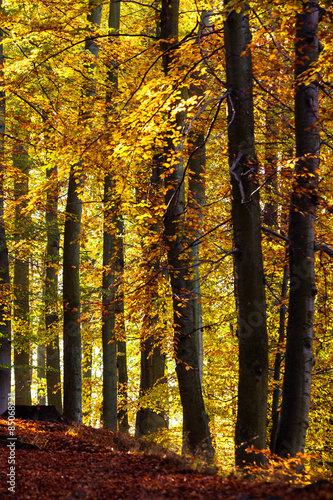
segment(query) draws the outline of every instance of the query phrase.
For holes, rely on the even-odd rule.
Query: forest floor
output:
[[[170,453],[155,449],[149,445],[129,437],[125,437],[104,430],[81,426],[67,426],[63,424],[20,420],[15,420],[15,450],[8,435],[8,421],[0,419],[0,499],[36,499],[40,500],[57,499],[132,499],[201,499],[250,500],[254,499],[277,500],[333,500],[333,482],[323,481],[305,486],[296,486],[275,481],[247,481],[231,477],[225,478],[217,474],[194,471],[182,458]],[[15,494],[8,490],[11,479],[15,485]],[[15,466],[9,463],[11,459],[15,461]]]

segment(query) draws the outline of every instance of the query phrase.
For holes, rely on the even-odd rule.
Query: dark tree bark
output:
[[[63,334],[64,338],[64,417],[69,421],[81,423],[82,419],[82,388],[80,310],[80,244],[82,205],[80,197],[84,182],[82,168],[82,160],[76,165],[72,165],[70,171],[66,209],[66,216],[64,236],[63,265],[63,296],[64,318]],[[102,7],[97,0],[90,0],[88,20],[98,26],[100,24]],[[90,51],[96,58],[98,54],[98,47],[93,40],[86,40],[85,49]],[[89,98],[94,92],[94,84],[89,80],[85,89],[86,94]],[[81,118],[87,118],[87,112]]]
[[[123,246],[124,226],[121,212],[122,208],[121,198],[116,189],[117,180],[111,166],[104,179],[104,219],[103,242],[103,274],[102,325],[103,357],[103,426],[113,431],[117,431],[117,421],[119,425],[119,430],[127,432],[129,428],[126,406],[127,400],[127,385],[128,381],[124,313],[123,281],[124,265],[124,250]],[[110,67],[108,74],[108,81],[110,88],[106,95],[107,120],[112,126],[113,99],[118,87],[118,76],[115,67]],[[120,2],[111,0],[109,6],[108,28],[115,35],[119,34],[120,14]],[[118,392],[121,403],[121,407],[118,412]]]
[[[15,379],[15,404],[31,404],[31,377],[30,354],[29,310],[29,256],[26,251],[22,252],[19,248],[15,254],[13,283],[14,291],[15,342],[14,355]],[[15,201],[17,202],[15,209],[15,239],[18,243],[27,231],[28,218],[21,213],[26,204],[25,197],[28,193],[29,157],[22,144],[17,142],[13,150],[13,164],[19,173],[16,178],[14,184]]]
[[[58,326],[59,322],[58,307],[58,276],[59,254],[59,243],[60,237],[58,221],[58,198],[57,171],[56,167],[47,170],[47,177],[51,183],[51,187],[47,194],[46,224],[47,230],[46,264],[45,277],[45,324],[47,337],[46,356],[47,399],[49,405],[54,405],[59,412],[62,413],[62,397],[60,371],[60,356]]]
[[[176,363],[176,369],[183,412],[183,450],[200,456],[207,461],[211,461],[214,455],[208,422],[203,399],[199,367],[199,358],[197,348],[195,332],[195,322],[197,297],[193,292],[193,285],[191,275],[191,267],[193,263],[184,249],[186,245],[184,238],[186,228],[185,221],[185,197],[183,177],[183,154],[181,145],[176,145],[169,138],[166,150],[168,161],[172,163],[166,171],[166,203],[167,207],[164,224],[165,242],[168,259],[168,268],[172,287],[174,318],[174,340]],[[163,59],[164,71],[168,75],[173,55],[172,45],[178,38],[178,16],[179,4],[178,0],[163,0],[161,16],[161,37],[164,41],[162,47],[166,52]],[[183,113],[178,113],[173,125],[175,129],[183,124],[184,117]]]
[[[311,378],[313,362],[313,331],[314,303],[316,292],[314,264],[314,223],[316,207],[320,143],[318,113],[318,89],[317,74],[308,81],[303,82],[308,76],[308,71],[318,58],[319,46],[318,36],[319,6],[316,0],[303,1],[303,12],[296,15],[296,31],[295,52],[296,56],[295,83],[295,106],[296,160],[289,224],[289,247],[290,289],[285,370],[280,425],[276,445],[276,453],[283,457],[288,455],[292,456],[304,451],[306,435],[308,425],[311,391]]]
[[[5,149],[5,111],[6,106],[5,99],[6,99],[5,92],[1,90],[0,93],[0,292],[1,296],[0,307],[0,332],[1,336],[0,353],[0,415],[8,408],[8,395],[11,391],[11,326],[8,317],[10,312],[9,307],[9,286],[10,282],[9,275],[9,269],[8,252],[4,219],[4,168],[3,164]],[[2,82],[4,77],[3,70],[4,59],[3,50],[3,32],[0,27],[0,82]],[[0,11],[2,8],[2,0],[0,0]]]
[[[239,365],[238,407],[235,440],[236,450],[236,465],[241,466],[249,462],[259,462],[263,460],[263,454],[247,453],[245,449],[252,445],[258,449],[265,449],[266,443],[268,352],[266,321],[266,307],[261,242],[261,227],[257,177],[258,165],[255,151],[253,107],[253,81],[251,55],[247,48],[251,40],[249,21],[245,6],[240,13],[229,9],[225,23],[225,44],[227,88],[229,93],[228,108],[228,134],[229,162],[232,192],[232,210],[235,288],[238,317]],[[224,1],[228,11],[229,1]]]
[[[191,292],[196,299],[195,304],[195,321],[194,325],[196,342],[199,361],[199,370],[201,382],[203,373],[203,332],[202,328],[203,322],[202,316],[201,295],[199,268],[200,258],[199,260],[200,239],[204,218],[205,196],[206,156],[205,134],[202,125],[199,120],[199,123],[194,124],[194,130],[190,131],[189,142],[189,150],[190,156],[188,162],[188,189],[187,226],[186,230],[187,236],[187,244],[189,247],[189,254],[193,267],[192,285]],[[189,97],[197,96],[198,100],[203,97],[207,85],[206,79],[197,72],[191,75],[194,80],[189,89]],[[211,30],[210,19],[211,12],[202,10],[198,36],[198,45],[202,45],[203,34],[205,35]],[[206,53],[201,53],[202,57],[205,57]]]

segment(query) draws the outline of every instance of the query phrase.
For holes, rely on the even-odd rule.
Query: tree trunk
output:
[[[266,443],[268,352],[266,321],[266,308],[261,244],[261,227],[257,176],[258,168],[254,140],[254,129],[251,55],[247,49],[251,39],[248,16],[245,8],[239,13],[229,9],[225,23],[226,76],[229,95],[228,104],[228,134],[229,162],[232,191],[232,211],[235,285],[236,301],[238,315],[239,367],[238,408],[235,439],[236,451],[236,465],[241,466],[249,462],[261,462],[264,458],[261,454],[247,453],[246,448],[253,446],[258,449],[265,449]],[[227,8],[230,1],[224,1]]]
[[[8,395],[11,391],[11,326],[8,318],[10,313],[9,300],[9,269],[8,252],[4,219],[4,165],[3,167],[5,148],[5,93],[1,89],[0,94],[0,291],[1,295],[0,310],[0,333],[1,337],[0,354],[0,415],[8,408]],[[3,66],[4,62],[3,49],[3,32],[0,27],[0,81],[3,82]],[[0,11],[2,8],[2,0],[0,0]]]
[[[295,44],[296,62],[295,77],[296,81],[295,104],[296,161],[289,224],[289,247],[290,289],[285,370],[280,424],[276,446],[276,453],[283,457],[289,455],[294,456],[299,452],[304,452],[306,433],[308,425],[311,390],[311,378],[313,362],[313,333],[314,301],[316,293],[314,262],[314,224],[316,204],[320,144],[318,114],[318,88],[317,75],[313,76],[310,82],[303,83],[302,78],[308,78],[308,71],[318,58],[319,43],[317,34],[319,14],[319,8],[317,0],[310,0],[303,3],[303,12],[296,15],[296,40]]]
[[[51,187],[47,194],[46,224],[47,232],[46,262],[45,287],[45,323],[47,339],[46,352],[46,356],[47,400],[49,405],[54,405],[59,412],[62,413],[62,398],[60,368],[60,356],[58,326],[59,322],[58,309],[58,277],[59,255],[59,242],[60,238],[58,220],[58,209],[57,202],[58,198],[57,171],[56,167],[47,170],[47,177],[51,182]]]
[[[204,217],[205,197],[206,156],[205,135],[200,123],[194,125],[194,131],[191,130],[189,140],[190,144],[188,166],[189,177],[188,184],[188,199],[187,220],[189,223],[186,230],[187,236],[187,243],[190,248],[190,259],[193,263],[192,294],[196,296],[195,311],[195,321],[194,325],[198,356],[199,356],[199,367],[200,379],[202,382],[203,368],[203,342],[201,294],[199,268],[199,260],[200,238],[202,231]],[[196,96],[200,100],[204,95],[206,84],[205,80],[199,72],[191,75],[195,82],[190,85],[189,94],[190,97]],[[210,16],[212,12],[202,10],[198,38],[198,43],[201,45],[202,35],[210,31]]]
[[[13,281],[14,293],[15,340],[14,358],[15,376],[15,404],[31,405],[31,382],[30,349],[29,312],[29,257],[26,250],[18,249],[16,252],[14,264],[14,277]],[[19,172],[14,183],[15,200],[17,203],[15,210],[15,238],[18,243],[22,237],[28,230],[26,226],[27,222],[26,217],[22,215],[21,211],[25,205],[25,200],[21,198],[28,194],[29,158],[22,144],[17,143],[13,150],[13,165]]]
[[[197,298],[193,291],[193,282],[191,278],[191,267],[193,263],[187,253],[183,251],[187,243],[184,239],[185,229],[185,198],[183,176],[183,164],[181,146],[175,146],[170,138],[165,152],[168,157],[169,167],[165,170],[166,176],[166,201],[167,209],[164,222],[165,230],[165,242],[167,250],[168,263],[173,299],[174,321],[174,343],[176,363],[176,369],[183,412],[183,450],[199,456],[210,462],[214,455],[206,412],[203,399],[199,367],[199,359],[196,342],[195,329],[195,322]],[[163,57],[164,69],[167,76],[172,58],[172,44],[178,39],[178,16],[179,4],[178,0],[162,0],[161,27],[162,48],[169,51]],[[175,129],[183,124],[184,117],[182,113],[178,113],[174,125]]]
[[[82,417],[82,387],[81,364],[81,343],[80,320],[80,276],[79,272],[80,260],[80,242],[82,203],[79,197],[79,189],[83,183],[79,176],[75,172],[74,167],[71,167],[67,198],[65,227],[64,234],[63,263],[63,295],[64,317],[64,417],[69,421],[73,421],[77,423],[81,423]]]
[[[281,393],[280,384],[282,359],[283,357],[283,350],[285,335],[286,314],[287,310],[285,302],[287,295],[287,290],[289,278],[289,265],[285,263],[281,291],[281,296],[279,320],[279,328],[277,350],[275,357],[274,365],[273,378],[274,384],[272,404],[272,426],[270,444],[270,449],[271,453],[276,453],[276,442],[280,419],[280,413],[279,408]]]
[[[113,431],[117,431],[117,423],[119,419],[119,429],[128,432],[128,417],[125,408],[127,401],[127,366],[124,315],[123,290],[124,253],[123,242],[124,226],[121,214],[121,199],[115,188],[117,181],[111,166],[104,179],[104,218],[103,241],[103,273],[102,326],[103,354],[103,426]],[[106,97],[107,121],[112,122],[113,105],[112,100],[118,86],[118,78],[116,70],[112,67],[108,72],[108,78],[111,88]],[[110,1],[108,27],[113,34],[119,33],[120,15],[120,2]],[[119,384],[120,397],[124,406],[118,414],[118,382]],[[119,340],[119,333],[123,338]]]
[[[70,171],[66,210],[66,216],[64,237],[63,278],[64,335],[64,415],[67,420],[82,423],[82,388],[81,355],[80,308],[80,242],[82,207],[80,196],[83,187],[82,162],[77,165],[72,165]],[[99,27],[102,7],[97,0],[90,0],[88,20]],[[96,58],[98,54],[98,47],[92,39],[85,42],[85,49],[90,51]],[[86,95],[91,96],[94,91],[94,84],[90,80],[85,89]],[[87,112],[83,115],[87,118]]]
[[[41,380],[45,379],[46,375],[46,346],[44,345],[38,345],[37,348],[37,376],[39,380]],[[46,405],[46,400],[44,388],[40,391],[40,387],[38,384],[37,402],[41,405]],[[43,383],[42,386],[44,385]]]
[[[117,342],[116,338],[117,318],[123,323],[123,304],[121,286],[122,288],[123,262],[123,242],[122,238],[123,230],[123,225],[120,213],[120,200],[114,200],[114,183],[108,173],[104,180],[104,231],[103,254],[103,298],[102,321],[103,355],[103,426],[113,431],[117,431]]]
[[[142,301],[144,318],[142,326],[141,345],[140,396],[144,396],[158,384],[165,382],[165,355],[162,350],[162,333],[160,324],[159,287],[158,270],[160,269],[161,251],[160,247],[162,231],[162,222],[158,220],[154,223],[149,223],[144,229],[144,234],[142,241],[143,264],[145,268],[145,278],[146,284],[143,291]],[[164,203],[164,198],[162,192],[163,184],[161,180],[161,170],[159,166],[160,155],[156,154],[153,158],[153,165],[150,186],[143,184],[142,188],[143,192],[138,197],[138,201],[145,199],[152,219],[154,219],[156,212],[156,208]],[[161,429],[167,428],[168,424],[167,417],[164,411],[155,412],[146,406],[141,406],[137,414],[135,434],[138,437],[154,433]]]
[[[163,231],[163,224],[161,219],[156,222],[150,223],[145,226],[141,243],[143,261],[145,268],[145,286],[142,299],[144,317],[140,342],[141,357],[140,372],[140,396],[145,396],[158,384],[165,383],[165,361],[166,357],[162,350],[162,331],[163,327],[159,326],[160,321],[159,288],[158,270],[160,269],[161,253],[161,238]],[[164,205],[164,197],[162,192],[163,184],[161,178],[162,170],[159,164],[163,154],[159,153],[154,154],[152,149],[152,171],[149,183],[144,180],[140,191],[138,187],[138,200],[147,203],[147,209],[152,219],[156,218],[156,207]],[[157,412],[152,410],[147,406],[141,406],[136,417],[135,435],[139,437],[157,432],[168,427],[168,419],[164,409]],[[146,32],[156,37],[160,36],[160,25],[155,21],[155,25],[148,27]],[[160,0],[154,2],[155,8],[160,8]],[[158,402],[155,403],[160,406]]]

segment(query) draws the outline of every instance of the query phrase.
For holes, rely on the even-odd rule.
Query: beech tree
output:
[[[241,466],[248,462],[264,460],[262,456],[245,450],[252,445],[259,450],[266,448],[267,397],[268,369],[268,348],[266,324],[266,308],[261,240],[261,225],[258,188],[258,163],[255,150],[253,104],[253,82],[251,53],[248,47],[251,40],[247,5],[242,5],[240,10],[234,10],[231,2],[225,1],[227,14],[224,26],[224,35],[226,66],[226,81],[228,92],[228,145],[229,167],[232,191],[232,214],[235,290],[237,310],[237,332],[239,344],[239,367],[238,404],[235,440],[236,465]]]
[[[8,394],[10,393],[11,381],[11,330],[9,318],[8,296],[9,288],[9,266],[8,253],[4,215],[4,178],[5,132],[5,112],[6,108],[5,93],[2,89],[0,92],[0,288],[1,292],[0,315],[0,331],[1,337],[0,344],[0,414],[4,412],[7,408],[8,400]],[[4,77],[3,67],[4,63],[3,44],[3,31],[0,27],[0,80],[2,86]],[[2,9],[2,0],[0,0],[0,13]]]
[[[47,175],[48,179],[51,183],[51,189],[47,192],[46,213],[47,242],[46,251],[45,292],[45,323],[47,339],[46,353],[47,400],[49,405],[54,405],[60,413],[62,411],[62,396],[60,370],[60,354],[58,329],[59,325],[58,304],[58,275],[59,257],[60,235],[58,219],[58,200],[59,190],[57,185],[58,181],[57,171],[57,167],[54,166],[47,170]]]
[[[295,455],[299,452],[304,452],[306,432],[308,427],[311,390],[311,375],[314,362],[313,351],[313,336],[314,302],[317,291],[316,289],[314,264],[315,256],[314,222],[316,213],[320,147],[318,103],[318,77],[316,71],[312,69],[318,58],[319,48],[318,34],[319,6],[316,0],[303,1],[303,11],[296,15],[296,29],[295,52],[296,59],[295,76],[295,115],[296,161],[289,220],[289,248],[290,290],[285,369],[280,423],[275,450],[280,456]]]
[[[176,365],[176,369],[183,412],[183,449],[188,450],[193,454],[198,454],[210,461],[214,455],[208,421],[203,399],[199,367],[199,355],[197,347],[195,332],[195,316],[197,300],[196,293],[193,296],[192,281],[189,275],[192,263],[184,247],[185,219],[185,195],[183,177],[183,158],[180,143],[176,145],[170,137],[166,149],[167,161],[169,165],[166,171],[166,202],[167,208],[164,221],[165,242],[168,259],[168,270],[170,277],[173,299],[174,329],[174,338]],[[161,16],[161,38],[166,41],[162,45],[165,54],[163,60],[164,70],[167,76],[172,62],[173,52],[173,45],[178,39],[178,16],[179,4],[178,0],[163,0]],[[181,127],[184,117],[183,112],[178,112],[175,118],[174,128]]]
[[[13,149],[13,164],[18,172],[18,176],[15,182],[14,188],[16,205],[15,210],[15,240],[20,247],[19,242],[24,247],[16,250],[14,265],[13,285],[14,291],[15,341],[14,354],[15,382],[15,404],[31,405],[31,363],[30,359],[31,351],[29,329],[30,318],[29,317],[29,255],[24,244],[24,232],[28,230],[28,217],[23,215],[27,202],[26,198],[28,194],[28,180],[30,165],[30,160],[24,144],[20,142],[19,136],[17,137]]]
[[[70,169],[66,209],[66,217],[64,233],[63,268],[63,296],[64,318],[63,330],[64,334],[64,416],[70,421],[80,423],[82,419],[82,385],[80,314],[80,243],[82,208],[81,193],[84,185],[83,158],[81,158],[78,164],[72,164]],[[102,6],[95,0],[90,0],[88,21],[98,26],[100,23]],[[85,49],[90,51],[96,58],[98,53],[98,46],[93,40],[88,39],[85,44]],[[88,80],[87,94],[91,93],[91,84]]]

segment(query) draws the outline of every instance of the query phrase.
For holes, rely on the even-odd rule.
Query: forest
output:
[[[296,458],[320,478],[332,474],[333,406],[333,343],[331,323],[333,316],[333,206],[331,181],[333,138],[333,69],[333,4],[327,0],[262,0],[0,0],[0,415],[8,409],[8,394],[14,395],[16,405],[54,405],[66,421],[131,434],[227,470],[268,463],[269,457]]]

